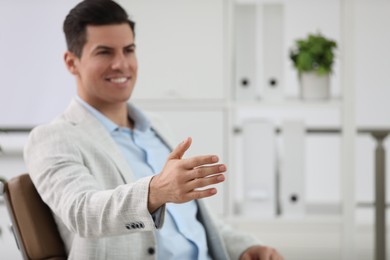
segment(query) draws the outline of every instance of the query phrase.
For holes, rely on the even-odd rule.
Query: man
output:
[[[38,127],[32,131],[25,149],[25,160],[32,179],[42,198],[52,210],[70,259],[244,259],[281,259],[280,255],[272,248],[260,246],[256,240],[217,224],[211,217],[200,199],[215,195],[217,189],[206,187],[224,181],[225,164],[219,164],[217,155],[206,155],[183,159],[184,152],[191,146],[191,138],[186,139],[172,151],[163,128],[155,121],[149,121],[142,112],[127,102],[131,95],[137,78],[137,64],[134,39],[134,24],[120,6],[111,0],[85,0],[70,11],[64,22],[64,28],[68,49],[64,56],[65,64],[77,80],[77,95],[63,115],[50,124]]]

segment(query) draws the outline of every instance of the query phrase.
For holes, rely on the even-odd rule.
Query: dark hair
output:
[[[75,6],[66,17],[63,26],[63,32],[64,30],[68,50],[72,52],[80,58],[82,54],[83,47],[86,42],[86,29],[87,25],[107,25],[128,23],[134,35],[135,23],[129,19],[128,15],[122,7],[112,0],[84,0]]]

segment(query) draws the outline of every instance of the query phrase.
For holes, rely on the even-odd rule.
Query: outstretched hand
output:
[[[226,170],[226,166],[223,164],[216,164],[220,159],[215,155],[205,155],[182,159],[185,153],[191,145],[193,139],[187,138],[175,148],[168,157],[167,161],[161,173],[153,177],[150,183],[149,190],[149,195],[148,208],[151,213],[167,202],[182,203],[197,199],[208,197],[216,194],[217,190],[213,188],[200,189],[208,186],[222,182],[226,179],[223,174]]]
[[[284,258],[273,248],[266,246],[254,246],[249,248],[241,255],[240,260],[283,260]]]

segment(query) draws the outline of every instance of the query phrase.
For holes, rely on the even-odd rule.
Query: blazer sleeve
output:
[[[103,161],[99,159],[100,168],[86,167],[86,156],[80,148],[77,141],[78,137],[67,123],[59,123],[39,127],[33,130],[25,147],[24,156],[28,171],[40,195],[45,202],[71,232],[75,233],[82,237],[98,237],[128,234],[134,232],[150,231],[156,229],[155,223],[163,223],[164,214],[155,222],[147,208],[148,190],[151,177],[146,177],[132,183],[124,184],[123,180],[114,180],[110,188],[105,187],[101,180],[112,178],[104,176],[113,175],[112,171],[119,171]],[[97,179],[94,171],[100,171],[101,179]],[[115,182],[121,184],[115,186]]]

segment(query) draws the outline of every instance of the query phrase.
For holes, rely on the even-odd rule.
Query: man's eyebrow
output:
[[[112,50],[113,48],[106,46],[102,45],[98,45],[94,50],[96,51],[97,50]]]
[[[114,48],[107,46],[103,45],[99,45],[94,49],[97,50],[110,50],[114,49]],[[137,46],[133,43],[128,45],[127,45],[123,47],[125,49],[130,48],[134,48]]]
[[[124,47],[124,48],[128,49],[126,48],[135,48],[136,47],[135,43],[131,43],[133,44],[130,44]]]

